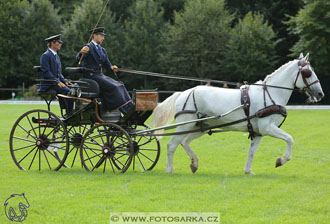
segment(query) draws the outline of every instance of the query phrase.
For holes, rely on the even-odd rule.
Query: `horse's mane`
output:
[[[270,74],[265,77],[264,81],[267,81],[271,78],[276,74],[287,68],[288,64],[289,64],[294,61],[290,61],[288,62],[285,64],[284,64],[273,72],[273,73]]]

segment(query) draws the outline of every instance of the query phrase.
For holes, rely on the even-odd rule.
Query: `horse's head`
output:
[[[313,69],[308,60],[309,56],[309,53],[304,57],[302,52],[298,60],[298,70],[294,85],[295,87],[300,89],[306,93],[309,97],[307,100],[308,103],[317,102],[321,100],[324,96],[324,94],[322,88],[318,79]]]

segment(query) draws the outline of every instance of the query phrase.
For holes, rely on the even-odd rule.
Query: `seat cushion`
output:
[[[79,86],[81,87],[82,91],[81,97],[86,98],[95,98],[100,97],[100,89],[98,84],[95,80],[83,78],[78,80],[80,81]]]

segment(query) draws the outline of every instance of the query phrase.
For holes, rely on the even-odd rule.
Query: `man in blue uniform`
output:
[[[48,43],[48,49],[44,52],[40,58],[41,78],[42,79],[55,80],[56,84],[51,83],[53,82],[41,81],[40,86],[38,90],[39,92],[43,92],[51,90],[55,90],[56,92],[64,95],[68,95],[70,91],[68,85],[72,84],[64,78],[62,74],[61,67],[61,62],[57,52],[62,46],[61,34],[57,34],[59,35],[52,36],[45,39]],[[59,97],[59,101],[66,111],[67,115],[71,113],[73,107],[73,103],[71,99],[66,99]]]
[[[112,65],[108,57],[107,51],[102,47],[100,46],[104,39],[105,34],[104,31],[104,27],[100,27],[94,29],[90,31],[93,36],[92,41],[82,48],[76,57],[78,62],[82,56],[82,69],[84,72],[84,77],[86,78],[95,80],[99,85],[105,101],[105,107],[109,110],[119,109],[124,115],[131,109],[133,109],[133,104],[131,98],[123,84],[109,77],[104,75],[102,69],[113,70],[114,72],[118,72],[118,68],[116,65]]]

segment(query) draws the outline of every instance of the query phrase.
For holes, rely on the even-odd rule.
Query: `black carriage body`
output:
[[[58,94],[54,91],[42,92],[38,94],[44,99],[47,104],[47,110],[35,110],[24,113],[16,122],[13,127],[10,137],[10,150],[14,161],[19,168],[24,170],[36,168],[41,169],[46,167],[52,170],[58,170],[63,166],[67,168],[74,166],[78,152],[80,152],[81,164],[86,170],[91,171],[102,166],[104,173],[107,163],[114,173],[118,172],[125,172],[132,162],[134,169],[139,166],[142,171],[151,170],[158,161],[160,153],[160,145],[157,138],[148,136],[136,136],[134,133],[138,130],[144,130],[149,128],[143,123],[149,118],[158,102],[158,94],[156,90],[146,91],[133,91],[132,98],[135,107],[126,114],[122,116],[119,110],[107,111],[97,81],[82,78],[77,81],[72,81],[73,85],[71,95],[67,96]],[[64,107],[60,103],[61,113],[61,117],[56,115],[50,111],[50,105],[53,100],[60,97],[69,98],[74,101],[74,106],[72,114],[65,114]],[[82,75],[80,68],[65,68],[66,73]],[[46,81],[48,85],[56,85],[56,82],[49,80],[39,80]],[[35,66],[33,70],[40,72],[39,66]]]

